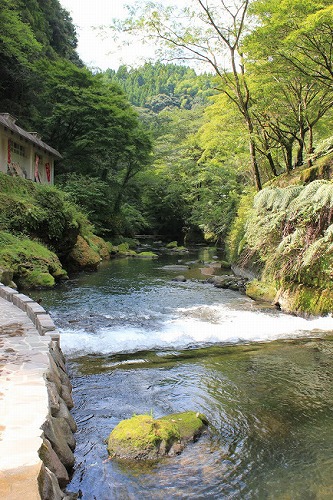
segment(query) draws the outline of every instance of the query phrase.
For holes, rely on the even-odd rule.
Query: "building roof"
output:
[[[28,132],[16,125],[16,119],[8,113],[0,113],[0,124],[22,137],[26,139],[40,148],[48,152],[55,157],[62,158],[61,154],[56,150],[50,146],[43,142],[36,132]]]

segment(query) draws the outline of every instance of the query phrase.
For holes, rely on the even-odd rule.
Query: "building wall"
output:
[[[9,130],[4,127],[0,127],[0,171],[8,174],[21,176],[31,180],[45,184],[53,184],[54,180],[54,157],[26,139],[21,137],[17,134]],[[8,148],[8,141],[10,141],[10,145]]]

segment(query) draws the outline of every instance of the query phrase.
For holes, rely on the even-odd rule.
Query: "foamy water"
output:
[[[238,310],[224,304],[212,304],[214,305],[197,306],[186,308],[178,308],[171,317],[165,317],[163,321],[149,329],[141,326],[103,327],[93,332],[82,329],[62,329],[61,334],[61,342],[62,348],[67,355],[74,356],[89,354],[112,354],[138,351],[142,350],[183,349],[221,343],[261,342],[282,339],[308,337],[317,337],[333,331],[333,317],[326,317],[311,319],[307,319],[280,313],[276,311]]]

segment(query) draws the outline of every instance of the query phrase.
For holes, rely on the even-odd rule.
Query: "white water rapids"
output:
[[[104,326],[93,332],[89,332],[85,329],[70,329],[66,328],[61,331],[61,343],[63,351],[71,357],[87,354],[112,354],[148,350],[183,349],[204,346],[214,344],[227,344],[270,341],[275,340],[310,336],[317,337],[333,330],[333,320],[331,316],[312,319],[307,319],[285,314],[272,310],[261,310],[254,306],[250,299],[242,298],[237,301],[237,310],[234,301],[230,303],[192,306],[187,308],[178,308],[174,310],[172,315],[162,315],[162,321],[152,327],[127,325],[121,326]],[[149,321],[150,313],[146,312],[144,319]],[[111,316],[106,315],[105,318],[112,320]]]

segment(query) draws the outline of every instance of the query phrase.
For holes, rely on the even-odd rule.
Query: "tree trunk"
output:
[[[274,176],[276,177],[278,176],[275,165],[272,155],[269,151],[267,154],[266,152],[266,156],[268,160],[271,170]]]
[[[255,143],[252,137],[251,135],[249,145],[251,160],[252,168],[255,179],[256,187],[259,192],[262,188],[259,169],[257,161]]]
[[[312,154],[314,150],[313,145],[313,128],[311,124],[309,123],[308,122],[309,134],[309,140],[307,150],[307,163],[308,167],[311,167],[313,164],[312,160],[309,155],[311,155]]]
[[[251,161],[252,169],[254,177],[257,190],[257,191],[261,191],[262,187],[259,168],[257,160],[256,149],[255,140],[254,142],[253,134],[254,128],[253,130],[253,125],[250,115],[249,117],[248,109],[244,114],[246,121],[250,137],[249,142],[249,146]]]
[[[296,158],[295,167],[300,166],[302,166],[304,162],[303,157],[304,146],[304,142],[302,138],[296,140],[298,140],[298,147],[297,154]]]
[[[285,159],[287,172],[290,173],[293,167],[292,160],[292,144],[288,143],[284,145],[285,151]]]

